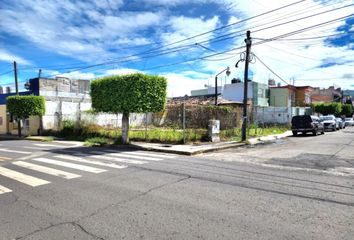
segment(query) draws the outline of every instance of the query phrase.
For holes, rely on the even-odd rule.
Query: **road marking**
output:
[[[47,150],[45,148],[39,147],[38,147],[24,146],[23,148],[29,149],[40,150]]]
[[[114,168],[118,169],[122,169],[127,167],[128,166],[113,164],[115,163],[107,163],[91,160],[86,160],[82,158],[73,156],[65,155],[57,155],[53,157],[64,159],[67,160],[71,160],[84,163],[90,164],[97,165]]]
[[[5,160],[11,160],[13,158],[3,157],[0,156],[0,161]]]
[[[32,160],[47,163],[60,166],[76,169],[83,171],[94,173],[101,173],[107,171],[107,170],[91,167],[77,164],[64,162],[51,159],[47,158],[33,158],[35,159],[30,159]]]
[[[53,144],[44,144],[37,143],[33,144],[33,145],[41,147],[55,147],[60,148],[65,147],[67,146],[60,146]]]
[[[144,164],[149,162],[136,160],[123,159],[118,157],[112,156],[93,155],[88,156],[90,157],[104,160],[107,160],[119,162],[131,164]]]
[[[9,193],[7,192],[12,192],[12,190],[5,187],[1,185],[0,186],[0,194]]]
[[[26,162],[20,161],[15,161],[17,162],[12,162],[12,164],[22,167],[26,168],[40,172],[51,175],[64,178],[67,179],[71,179],[81,177],[81,175],[71,173],[55,169]]]
[[[7,177],[12,179],[34,187],[50,183],[50,182],[45,180],[34,177],[9,169],[2,167],[0,167],[0,175]]]
[[[168,155],[158,154],[149,153],[141,152],[129,151],[131,152],[126,151],[128,152],[122,152],[120,153],[128,154],[144,156],[153,157],[161,158],[165,158],[172,159],[177,157],[175,156]],[[117,153],[116,151],[115,153]]]
[[[96,154],[108,154],[106,155],[121,157],[132,158],[144,160],[159,161],[163,160],[164,159],[150,157],[136,156],[127,154],[117,153],[111,153],[95,151],[90,152]]]
[[[15,153],[26,154],[30,154],[33,152],[21,151],[6,149],[0,149],[0,151],[5,152]]]
[[[45,152],[36,152],[38,153],[33,153],[33,154],[23,157],[16,159],[19,160],[26,160],[30,159],[44,155],[48,154]]]

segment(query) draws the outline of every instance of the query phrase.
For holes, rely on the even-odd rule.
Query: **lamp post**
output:
[[[215,105],[217,105],[217,101],[218,87],[217,83],[218,77],[221,74],[226,71],[226,75],[229,76],[231,73],[230,68],[228,67],[226,68],[220,72],[215,76]]]

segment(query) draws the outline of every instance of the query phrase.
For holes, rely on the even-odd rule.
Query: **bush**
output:
[[[340,103],[335,102],[331,103],[318,103],[313,105],[313,108],[315,112],[325,115],[331,115],[340,116],[340,115],[342,111],[342,104]]]
[[[345,115],[347,117],[352,117],[353,115],[353,106],[350,104],[345,104],[342,106],[342,110],[341,115]]]
[[[84,145],[87,146],[91,147],[94,146],[100,146],[111,145],[115,142],[113,140],[108,138],[102,137],[93,137],[91,138],[87,138],[85,141]]]

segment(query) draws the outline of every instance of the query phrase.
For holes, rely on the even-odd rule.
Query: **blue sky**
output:
[[[244,36],[247,29],[251,29],[254,45],[251,51],[287,82],[294,78],[296,84],[326,87],[334,84],[346,89],[353,88],[354,76],[354,61],[353,16],[347,16],[354,13],[353,0],[341,0],[321,1],[309,0],[301,1],[291,0],[281,1],[273,0],[265,2],[260,0],[196,0],[192,1],[182,0],[99,0],[77,1],[63,0],[59,1],[41,0],[0,0],[0,81],[3,86],[9,85],[13,87],[13,72],[5,73],[12,70],[12,61],[17,60],[21,85],[29,78],[36,77],[40,68],[43,70],[42,76],[52,77],[61,76],[92,79],[106,75],[119,74],[140,71],[150,74],[158,74],[167,77],[169,82],[168,96],[178,96],[190,93],[191,89],[201,88],[206,84],[213,84],[214,75],[230,65],[231,73],[230,77],[220,76],[220,82],[229,83],[233,77],[243,77],[243,65],[236,69],[234,65],[240,57],[240,52],[244,51]],[[258,61],[250,65],[254,81],[266,83],[269,77],[285,84]],[[296,4],[246,21],[239,21],[296,2]],[[308,30],[272,41],[262,41],[304,29]],[[209,33],[193,37],[204,32]],[[233,24],[227,28],[223,26]]]

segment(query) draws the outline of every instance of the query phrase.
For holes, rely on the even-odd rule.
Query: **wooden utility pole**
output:
[[[15,60],[13,64],[14,64],[14,75],[15,81],[16,95],[19,95],[18,87],[18,83],[17,68],[17,64]]]
[[[243,115],[242,134],[242,141],[245,141],[246,139],[247,119],[247,109],[248,89],[248,76],[249,60],[250,50],[252,43],[250,35],[252,33],[249,31],[247,31],[246,36],[247,38],[245,39],[246,47],[245,65],[244,76],[244,90],[243,109]]]
[[[15,83],[16,95],[19,96],[18,83],[17,68],[17,64],[15,60],[13,64],[14,66],[14,73]],[[16,116],[18,125],[18,135],[20,138],[22,134],[21,133],[21,119]]]

